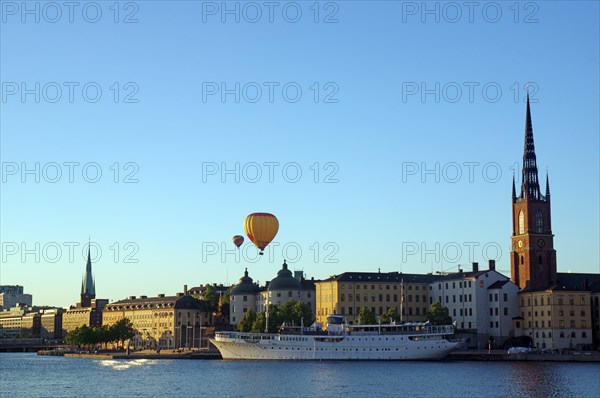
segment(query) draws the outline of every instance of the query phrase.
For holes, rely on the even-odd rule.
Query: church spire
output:
[[[516,191],[515,180],[515,176],[513,173],[512,186],[512,198],[515,199],[516,199]]]
[[[549,197],[550,195],[549,179],[548,175],[548,171],[546,171],[546,197]]]
[[[95,284],[92,275],[92,266],[91,261],[90,244],[88,247],[88,254],[86,266],[86,270],[83,278],[82,285],[81,295],[85,295],[94,298],[95,296]]]
[[[525,129],[524,150],[523,158],[521,198],[527,197],[536,200],[540,200],[541,196],[538,179],[538,174],[535,151],[531,118],[529,95],[527,92],[526,123]]]

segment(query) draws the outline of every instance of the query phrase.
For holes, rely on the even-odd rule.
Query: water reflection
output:
[[[571,381],[567,374],[563,372],[559,372],[557,367],[542,363],[514,362],[510,370],[513,387],[511,391],[514,397],[521,397],[525,396],[530,397],[562,397],[570,394],[569,386]]]
[[[94,361],[103,366],[108,367],[119,371],[128,369],[133,367],[148,366],[156,364],[160,362],[158,360],[138,359],[133,360],[106,360]]]

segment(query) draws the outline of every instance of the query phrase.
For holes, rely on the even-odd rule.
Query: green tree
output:
[[[95,341],[95,337],[93,329],[87,326],[88,325],[84,325],[80,328],[79,335],[80,344],[88,347],[96,342]]]
[[[80,327],[77,327],[69,332],[65,338],[66,342],[70,345],[78,345],[82,344],[81,341],[80,331],[81,331]]]
[[[431,307],[430,311],[427,314],[427,318],[429,322],[433,325],[448,325],[452,324],[452,319],[450,315],[449,316],[449,311],[447,307],[443,306],[439,301],[436,301]]]
[[[268,332],[273,333],[277,332],[278,329],[282,322],[277,306],[270,304],[269,307],[269,325]],[[252,332],[259,333],[264,333],[266,320],[265,312],[263,311],[257,315],[255,320],[252,326]]]
[[[254,322],[256,321],[257,315],[252,309],[249,309],[243,316],[237,326],[237,330],[241,332],[251,332],[253,327]]]
[[[112,337],[108,327],[107,328],[104,324],[103,326],[97,327],[94,328],[94,332],[95,338],[97,344],[103,344],[105,349],[107,344],[111,341]]]
[[[291,299],[282,305],[279,309],[279,316],[281,322],[286,322],[287,324],[299,326],[303,321],[305,325],[309,325],[313,323],[313,317],[311,308],[305,303],[301,301],[295,299]]]
[[[400,321],[400,317],[396,309],[397,308],[389,308],[387,312],[381,316],[381,323],[384,324],[388,324],[392,322],[398,322]]]
[[[199,298],[204,301],[205,305],[204,309],[206,312],[213,313],[218,310],[219,300],[219,296],[217,292],[215,286],[206,284],[203,291]]]
[[[228,288],[221,298],[221,306],[220,310],[221,314],[224,319],[228,320],[230,316],[230,295],[232,288],[233,290],[234,285]]]
[[[135,335],[136,331],[133,327],[131,320],[127,318],[123,318],[110,326],[111,341],[121,342],[121,347],[123,347],[126,340],[130,339]]]
[[[367,325],[373,325],[377,324],[376,316],[375,315],[371,309],[367,307],[363,307],[360,311],[358,316],[357,321],[358,324]]]

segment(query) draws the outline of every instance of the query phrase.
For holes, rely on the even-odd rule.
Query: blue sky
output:
[[[236,282],[247,266],[252,277],[262,282],[273,278],[285,256],[292,267],[318,279],[346,271],[427,272],[469,267],[470,262],[496,258],[499,270],[510,270],[511,180],[514,169],[520,174],[525,116],[525,84],[529,82],[535,142],[541,181],[549,169],[552,198],[552,218],[559,272],[599,272],[599,3],[595,2],[478,2],[471,11],[461,2],[430,2],[426,11],[421,2],[319,2],[317,17],[314,2],[274,2],[271,23],[265,3],[227,2],[228,15],[221,2],[163,1],[120,2],[118,16],[113,2],[78,2],[69,21],[69,8],[27,1],[28,14],[20,2],[2,2],[1,57],[2,254],[0,284],[23,284],[37,304],[68,305],[77,301],[88,236],[94,243],[94,270],[99,298],[119,299],[129,295],[175,293],[185,284]],[[272,212],[281,222],[275,245],[260,260],[248,245],[236,256],[230,236],[243,233],[243,217],[254,211]]]

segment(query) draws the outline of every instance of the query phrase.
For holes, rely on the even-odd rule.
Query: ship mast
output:
[[[403,312],[404,294],[404,288],[403,277],[401,280],[400,299],[400,322],[402,325],[403,321]]]

